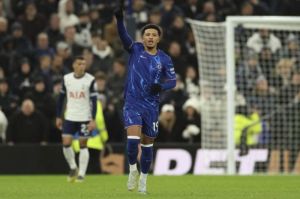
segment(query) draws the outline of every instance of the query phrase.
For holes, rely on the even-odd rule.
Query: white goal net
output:
[[[208,23],[189,20],[196,40],[199,65],[201,90],[202,140],[201,147],[210,150],[219,150],[226,149],[224,161],[209,165],[216,168],[220,166],[226,168],[227,160],[227,171],[231,163],[237,169],[237,173],[246,174],[263,172],[268,173],[300,173],[300,52],[300,19],[295,17],[228,17],[226,23]],[[230,94],[234,97],[234,104],[228,101]],[[231,125],[234,132],[228,132]],[[230,160],[230,151],[234,157]],[[227,80],[234,80],[233,85]],[[230,111],[236,111],[231,116]],[[234,146],[236,150],[231,151]]]

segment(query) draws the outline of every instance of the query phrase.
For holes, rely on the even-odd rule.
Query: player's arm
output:
[[[94,87],[95,81],[96,80],[93,80],[90,86],[89,93],[90,91],[90,95],[91,109],[92,119],[88,125],[88,130],[90,131],[96,128],[95,117],[96,119],[97,107],[97,92],[95,90],[95,85]]]
[[[129,52],[133,44],[134,43],[132,39],[129,35],[126,29],[123,21],[124,15],[123,16],[124,8],[124,0],[120,0],[119,6],[116,8],[115,12],[115,16],[117,20],[117,27],[119,35],[120,38],[123,44],[124,48]]]
[[[62,87],[57,101],[56,112],[56,125],[58,129],[61,129],[62,127],[62,113],[63,109],[64,101],[66,94],[66,89],[65,84],[63,79],[62,83]]]
[[[172,61],[171,60],[169,57],[167,64],[166,65],[163,69],[163,78],[161,83],[157,83],[152,85],[151,88],[151,92],[152,94],[156,94],[162,91],[168,90],[174,88],[176,85],[176,76]]]

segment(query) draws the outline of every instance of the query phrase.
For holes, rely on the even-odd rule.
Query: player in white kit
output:
[[[89,160],[89,153],[87,147],[87,141],[90,133],[96,126],[95,122],[97,94],[94,90],[94,83],[95,81],[93,76],[85,72],[86,68],[86,62],[84,58],[79,56],[74,59],[73,64],[73,72],[65,75],[63,79],[62,88],[57,104],[57,113],[56,126],[62,130],[63,153],[70,168],[70,172],[68,178],[68,182],[82,182],[84,179]],[[75,159],[75,155],[71,145],[72,145],[73,136],[77,133],[79,133],[80,150],[79,159],[79,169],[77,166]],[[67,110],[63,111],[64,100],[67,96],[66,109]]]

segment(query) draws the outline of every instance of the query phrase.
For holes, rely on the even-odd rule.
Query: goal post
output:
[[[195,37],[200,76],[202,127],[201,131],[202,135],[201,146],[205,149],[219,149],[226,150],[226,165],[218,163],[216,167],[223,167],[228,175],[241,173],[237,163],[242,159],[238,154],[238,134],[237,129],[241,127],[241,123],[237,123],[240,112],[241,103],[253,111],[247,115],[242,119],[249,122],[240,131],[246,130],[246,144],[255,149],[264,149],[267,153],[263,159],[267,159],[255,165],[255,172],[277,173],[282,172],[300,172],[300,155],[298,147],[300,143],[300,130],[297,138],[298,126],[296,120],[300,114],[291,107],[289,98],[296,98],[298,93],[295,93],[293,84],[298,84],[293,76],[299,72],[300,79],[300,17],[260,16],[229,16],[224,23],[202,22],[190,19],[186,20],[191,26]],[[251,74],[252,69],[246,68],[256,62],[256,71]],[[271,97],[267,100],[263,98],[265,94]],[[292,102],[292,106],[297,106],[297,102]],[[249,119],[256,116],[256,120]]]

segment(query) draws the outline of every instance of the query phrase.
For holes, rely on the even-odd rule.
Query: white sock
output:
[[[86,173],[87,168],[89,160],[89,153],[88,148],[82,148],[84,149],[80,149],[79,160],[79,174],[77,175],[84,177]]]
[[[148,174],[147,173],[145,174],[141,172],[140,176],[140,180],[141,179],[146,181],[147,179]]]
[[[132,171],[136,171],[137,169],[137,164],[136,163],[132,165],[129,164],[129,171],[131,172]]]
[[[72,169],[76,169],[77,167],[75,159],[75,155],[73,150],[71,146],[67,147],[63,147],[63,153],[68,164],[71,170]]]

